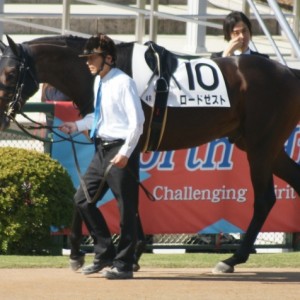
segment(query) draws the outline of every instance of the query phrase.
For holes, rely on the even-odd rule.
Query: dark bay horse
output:
[[[300,116],[300,71],[286,67],[274,61],[256,56],[241,56],[237,57],[221,58],[215,60],[223,75],[225,81],[231,107],[223,108],[194,107],[188,108],[168,107],[163,136],[157,150],[161,151],[181,149],[195,147],[221,137],[227,137],[239,148],[246,152],[250,170],[251,179],[254,191],[254,209],[252,218],[241,245],[232,256],[216,265],[214,272],[233,272],[235,265],[246,262],[251,252],[255,240],[276,200],[274,189],[273,174],[289,183],[300,195],[300,166],[291,159],[284,151],[284,143],[298,123]],[[9,125],[10,119],[23,105],[30,96],[36,92],[39,82],[48,82],[59,89],[70,97],[78,107],[82,115],[92,111],[91,78],[85,69],[85,63],[77,57],[79,49],[73,44],[81,44],[84,39],[73,37],[52,37],[21,44],[16,44],[9,38],[9,46],[2,45],[3,55],[0,61],[0,129],[4,131]],[[117,44],[118,54],[117,66],[132,76],[131,62],[133,43]],[[142,102],[143,109],[145,114],[145,133],[149,126],[152,110],[150,106]],[[144,133],[140,141],[142,146],[146,143],[147,137]]]

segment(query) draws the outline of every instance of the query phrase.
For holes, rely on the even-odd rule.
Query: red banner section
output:
[[[147,234],[175,233],[241,233],[246,230],[253,213],[253,192],[246,155],[231,144],[225,138],[213,141],[200,147],[177,151],[163,152],[152,152],[141,155],[141,180],[146,187],[156,198],[155,202],[148,199],[141,189],[140,193],[140,212],[142,223]],[[277,201],[262,231],[300,232],[300,198],[286,182],[274,177]],[[110,192],[97,204],[107,219],[112,232],[119,232],[119,217],[116,202]],[[70,154],[70,150],[66,144],[57,143],[52,154],[67,168],[73,179],[76,187],[78,183],[77,174],[74,174],[74,162],[66,162],[66,158],[74,160]],[[298,126],[287,141],[285,147],[288,154],[296,161],[300,162],[300,126]],[[76,118],[76,114],[70,113],[72,103],[56,102],[56,123],[69,119],[71,114]],[[76,148],[83,163],[88,164],[94,151],[93,145],[82,145]],[[67,151],[68,155],[62,155]]]

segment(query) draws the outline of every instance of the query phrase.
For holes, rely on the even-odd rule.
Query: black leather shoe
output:
[[[95,273],[97,273],[103,269],[103,268],[107,267],[111,267],[112,265],[112,261],[100,261],[96,263],[94,263],[83,268],[82,271],[83,274],[87,275]]]
[[[103,274],[104,277],[108,279],[132,279],[133,277],[133,272],[131,271],[124,271],[117,268],[118,267],[114,267],[109,270],[106,270]]]

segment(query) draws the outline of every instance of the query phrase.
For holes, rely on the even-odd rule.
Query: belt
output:
[[[124,140],[122,139],[118,139],[110,141],[104,140],[100,138],[96,138],[96,143],[97,145],[101,145],[102,148],[106,150],[117,146],[121,146],[124,142]]]

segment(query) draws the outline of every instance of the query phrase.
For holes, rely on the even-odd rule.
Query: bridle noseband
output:
[[[19,63],[18,78],[15,88],[6,86],[0,83],[0,89],[8,90],[14,90],[14,94],[11,101],[8,105],[8,109],[7,110],[6,115],[9,119],[13,119],[15,114],[20,111],[23,105],[27,99],[31,96],[39,89],[39,85],[36,74],[33,62],[31,57],[29,54],[29,49],[25,45],[19,44],[20,54],[19,56],[5,54],[1,56],[1,59],[6,58],[13,59]],[[23,88],[26,87],[26,89]]]

